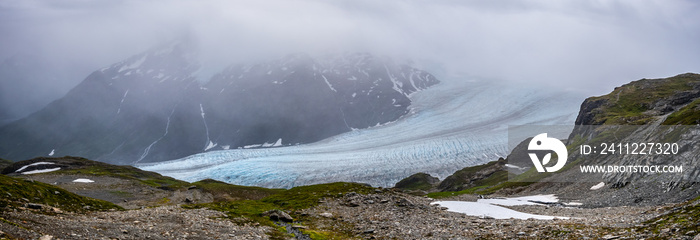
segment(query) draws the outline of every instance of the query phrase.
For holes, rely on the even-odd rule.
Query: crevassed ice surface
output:
[[[452,81],[442,83],[412,95],[412,109],[411,113],[394,122],[366,129],[356,130],[313,143],[287,147],[225,150],[202,153],[175,160],[157,163],[137,165],[139,168],[190,182],[209,178],[234,184],[275,188],[290,188],[296,186],[342,181],[368,183],[374,186],[391,187],[400,180],[417,172],[425,172],[442,179],[459,169],[495,160],[508,154],[507,125],[523,125],[527,124],[552,125],[573,124],[582,98],[565,93],[554,93],[550,91],[534,88],[529,89],[485,82]]]

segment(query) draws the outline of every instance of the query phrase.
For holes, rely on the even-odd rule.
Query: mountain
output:
[[[427,72],[367,54],[346,54],[325,56],[316,59],[300,53],[268,62],[227,68],[207,81],[196,78],[200,66],[194,49],[187,43],[177,43],[155,48],[94,72],[62,98],[57,100],[30,116],[0,127],[0,157],[18,160],[47,155],[76,155],[107,162],[124,164],[154,162],[180,158],[205,151],[237,148],[274,147],[314,142],[340,133],[394,121],[408,113],[411,102],[409,95],[438,83],[437,79]]]
[[[216,146],[224,148],[293,145],[317,141],[341,133],[394,121],[408,113],[411,102],[410,95],[438,83],[437,79],[428,73],[405,65],[394,64],[390,59],[378,58],[366,53],[347,53],[340,55],[329,55],[316,60],[305,54],[294,54],[274,61],[258,64],[233,66],[214,76],[204,87],[204,102],[201,106],[203,117],[208,127],[206,144],[211,147]]]
[[[629,206],[653,206],[668,203],[688,201],[697,197],[700,193],[700,172],[696,156],[700,151],[697,143],[700,139],[700,132],[697,124],[700,120],[700,74],[688,73],[671,77],[656,79],[643,79],[626,84],[616,88],[610,93],[602,96],[588,98],[582,103],[573,129],[568,138],[562,141],[568,146],[568,158],[565,166],[559,171],[552,173],[539,173],[535,171],[528,157],[528,149],[529,138],[525,140],[508,155],[507,163],[518,166],[518,174],[499,184],[489,184],[488,192],[492,192],[505,188],[520,187],[499,192],[504,193],[519,192],[523,194],[544,193],[548,194],[555,193],[563,200],[582,203],[586,207]],[[655,166],[681,168],[680,172],[653,172],[642,168]],[[588,166],[600,166],[606,169],[624,166],[624,170],[609,170],[594,173],[581,170]],[[582,153],[583,145],[590,146],[590,152]],[[521,168],[530,169],[523,172]],[[512,170],[507,167],[502,170]]]
[[[569,159],[578,160],[579,165],[662,166],[681,166],[682,172],[675,173],[636,173],[628,171],[600,174],[584,174],[577,168],[549,177],[554,181],[563,178],[573,178],[589,184],[602,182],[606,185],[598,191],[579,191],[578,197],[588,198],[599,205],[646,204],[654,204],[685,201],[696,197],[700,191],[697,184],[700,180],[700,171],[696,168],[698,164],[696,157],[700,150],[696,144],[700,139],[697,125],[700,120],[700,110],[697,106],[700,101],[700,74],[688,73],[667,78],[655,79],[644,79],[620,86],[607,95],[589,98],[583,103],[574,129],[568,139],[570,146],[585,139],[588,145],[599,146],[603,143],[619,143],[623,144],[646,143],[660,143],[661,154],[623,154],[623,153],[587,156],[578,151],[571,151]],[[576,190],[563,188],[562,192],[570,192]],[[668,146],[668,153],[663,153],[664,145]],[[674,144],[677,148],[672,153],[670,149]]]
[[[62,98],[58,99],[39,111],[23,119],[11,123],[0,128],[0,150],[5,158],[18,160],[55,154],[66,155],[70,154],[114,161],[115,156],[131,158],[135,156],[151,143],[150,138],[156,134],[162,134],[160,129],[167,124],[167,118],[191,87],[195,85],[195,78],[190,75],[197,69],[197,64],[187,59],[188,53],[181,47],[176,45],[165,49],[154,49],[146,53],[140,54],[106,68],[94,72]]]

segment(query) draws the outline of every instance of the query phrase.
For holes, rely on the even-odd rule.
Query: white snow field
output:
[[[187,181],[196,181],[209,178],[234,184],[278,188],[290,188],[296,186],[342,181],[368,183],[376,187],[391,187],[400,180],[415,173],[424,172],[443,179],[459,169],[495,160],[509,153],[507,133],[508,125],[523,125],[528,124],[551,125],[573,124],[583,98],[566,93],[546,94],[549,90],[501,85],[480,81],[454,81],[441,83],[426,90],[412,94],[411,113],[394,122],[366,129],[356,130],[313,143],[285,147],[225,150],[202,153],[175,160],[149,164],[136,164],[140,168]]]
[[[537,195],[523,197],[496,199],[478,199],[477,202],[459,201],[437,201],[430,204],[436,204],[448,208],[447,211],[462,213],[470,216],[485,217],[492,217],[496,219],[508,219],[512,218],[517,219],[528,219],[530,218],[544,220],[551,220],[555,218],[564,219],[568,219],[568,217],[561,217],[540,215],[525,213],[502,207],[503,206],[532,205],[541,204],[536,202],[551,203],[555,203],[559,200],[553,195]]]
[[[71,182],[78,183],[93,183],[94,181],[90,179],[80,178],[74,180]]]
[[[60,170],[61,169],[59,166],[58,168],[44,169],[39,170],[35,170],[23,172],[20,174],[27,175],[33,174],[46,173]]]

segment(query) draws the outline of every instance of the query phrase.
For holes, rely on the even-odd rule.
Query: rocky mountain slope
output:
[[[667,202],[679,202],[694,198],[700,194],[700,169],[696,168],[700,164],[695,157],[700,150],[696,144],[700,139],[696,122],[700,121],[697,114],[698,110],[696,106],[700,99],[700,74],[688,73],[662,79],[644,79],[621,86],[606,96],[589,98],[582,104],[581,111],[568,141],[569,146],[575,146],[583,141],[594,146],[604,143],[658,143],[671,145],[676,144],[679,148],[676,153],[660,154],[630,154],[619,152],[617,154],[583,155],[578,148],[571,150],[569,158],[573,165],[668,166],[680,166],[684,170],[679,173],[649,173],[619,172],[600,174],[583,174],[577,166],[544,180],[558,183],[560,179],[576,179],[581,186],[570,189],[566,188],[562,192],[577,196],[602,205],[657,204]],[[596,191],[590,187],[601,182],[606,186]]]
[[[562,171],[555,173],[538,173],[532,168],[526,169],[532,164],[527,157],[527,145],[531,139],[526,139],[513,149],[507,158],[481,165],[462,169],[442,181],[429,196],[440,197],[464,194],[514,194],[556,193],[561,198],[581,203],[586,207],[627,206],[654,206],[670,202],[681,202],[693,199],[700,195],[700,171],[695,157],[700,150],[697,146],[700,136],[696,122],[699,118],[697,104],[700,100],[700,75],[689,73],[662,79],[642,79],[619,87],[609,94],[585,100],[576,121],[576,125],[566,142],[569,148],[569,159]],[[578,145],[585,143],[593,146],[610,142],[627,143],[675,143],[681,146],[677,154],[597,154],[582,154]],[[582,173],[579,166],[585,165],[662,165],[683,166],[683,172],[671,174],[650,174],[626,172],[604,173]]]
[[[313,58],[303,54],[297,54],[268,62],[227,68],[210,79],[197,79],[198,63],[195,50],[185,42],[155,48],[94,72],[65,96],[30,116],[0,127],[0,157],[12,159],[27,159],[40,156],[54,155],[59,156],[70,155],[81,156],[106,162],[126,164],[163,161],[212,150],[237,148],[274,147],[312,142],[356,128],[364,128],[393,121],[406,114],[411,103],[409,95],[438,83],[437,79],[426,72],[367,54],[351,53]]]

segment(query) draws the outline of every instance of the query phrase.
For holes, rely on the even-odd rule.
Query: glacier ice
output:
[[[509,125],[566,125],[574,122],[582,98],[565,93],[547,93],[535,87],[527,89],[494,83],[479,82],[453,81],[442,83],[411,95],[411,112],[397,121],[366,129],[358,129],[328,138],[315,143],[275,148],[237,149],[212,151],[170,161],[136,165],[140,168],[187,181],[195,181],[210,178],[234,184],[278,188],[290,188],[295,186],[342,181],[367,183],[373,186],[390,187],[401,179],[418,172],[425,172],[442,179],[459,169],[495,160],[508,154],[507,129]]]

